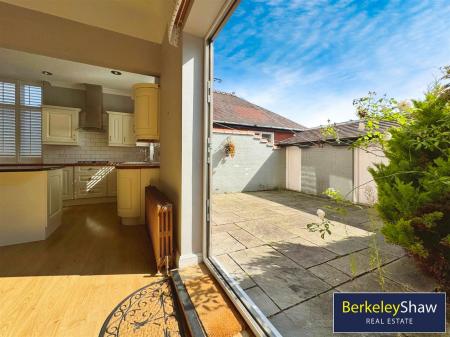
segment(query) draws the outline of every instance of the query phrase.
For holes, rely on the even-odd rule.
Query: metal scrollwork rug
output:
[[[138,290],[131,294],[116,306],[104,323],[98,337],[181,337],[185,336],[182,322],[179,310],[171,283],[169,279],[163,279],[163,280],[152,283]]]

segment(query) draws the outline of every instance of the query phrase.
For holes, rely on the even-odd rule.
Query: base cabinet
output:
[[[128,225],[137,224],[143,224],[145,221],[145,187],[151,185],[159,186],[159,168],[144,168],[140,169],[117,169],[117,200],[118,214],[122,221],[122,224]]]
[[[117,198],[118,216],[125,218],[135,218],[140,216],[140,169],[119,169],[117,175],[117,182],[118,194]]]
[[[116,170],[114,166],[67,166],[62,171],[62,199],[66,201],[66,205],[85,204],[101,202],[108,202],[117,195],[117,183]]]
[[[64,167],[62,171],[62,200],[73,200],[74,198],[74,168],[72,167]]]

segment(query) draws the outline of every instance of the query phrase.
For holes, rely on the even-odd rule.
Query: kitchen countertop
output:
[[[55,167],[59,168],[71,166],[113,166],[119,169],[128,169],[151,168],[159,168],[160,164],[156,162],[151,163],[131,162],[109,162],[105,163],[95,162],[90,163],[86,162],[81,163],[75,162],[73,163],[56,163],[34,164],[0,164],[0,172],[26,171],[34,171],[54,169],[50,167]]]
[[[61,165],[0,165],[0,173],[3,172],[20,172],[41,171],[45,171],[52,170],[61,169],[64,167]]]
[[[161,164],[157,163],[121,163],[115,165],[116,169],[131,169],[150,168],[159,168]]]

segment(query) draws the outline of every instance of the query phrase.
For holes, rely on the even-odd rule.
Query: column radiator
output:
[[[167,272],[173,265],[174,260],[173,235],[173,208],[172,204],[163,193],[161,193],[155,186],[149,186],[145,188],[146,202],[146,207],[145,211],[146,225],[148,232],[152,242],[153,250],[156,260],[157,270],[161,273],[164,269]]]

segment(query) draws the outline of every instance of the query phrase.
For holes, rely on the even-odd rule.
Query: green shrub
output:
[[[389,164],[379,164],[371,172],[378,186],[378,201],[377,208],[385,223],[382,232],[390,242],[403,246],[418,260],[423,267],[434,275],[446,289],[450,289],[450,102],[449,95],[444,93],[444,85],[436,84],[425,96],[422,100],[413,101],[408,123],[391,131],[392,137],[384,148]]]

